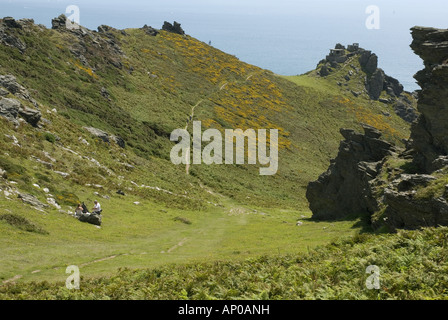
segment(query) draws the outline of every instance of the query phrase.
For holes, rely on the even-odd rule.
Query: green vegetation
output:
[[[378,299],[448,299],[447,247],[448,235],[448,228],[438,228],[421,231],[401,232],[397,235],[360,235],[344,240],[336,240],[325,246],[314,249],[305,254],[266,256],[238,261],[222,261],[188,264],[177,266],[169,265],[151,269],[137,270],[121,269],[114,276],[91,279],[81,279],[80,290],[67,290],[64,282],[56,283],[36,282],[6,286],[0,289],[0,298],[7,299],[192,299]],[[379,289],[368,289],[366,283],[372,274],[366,273],[367,266],[376,265],[379,269]]]
[[[56,140],[55,136],[53,134],[49,133],[45,133],[44,136],[45,140],[46,140],[51,143],[54,143]]]
[[[425,199],[436,198],[441,197],[447,194],[448,190],[448,173],[444,170],[435,175],[436,180],[431,181],[428,185],[417,190],[416,197],[421,199]]]
[[[312,72],[302,76],[282,77],[243,62],[191,37],[162,32],[156,37],[148,36],[142,29],[111,30],[109,35],[98,33],[79,38],[74,33],[34,27],[19,32],[28,49],[22,54],[12,47],[0,46],[0,74],[13,74],[38,103],[43,118],[38,129],[22,123],[18,127],[0,118],[0,168],[6,172],[0,180],[0,299],[79,299],[187,298],[191,299],[254,298],[374,298],[443,297],[442,281],[435,285],[436,275],[421,284],[434,289],[426,294],[423,287],[408,287],[399,273],[402,267],[418,276],[423,271],[416,254],[443,269],[443,248],[438,251],[443,231],[422,231],[423,240],[437,234],[433,242],[422,242],[416,247],[418,233],[376,237],[363,235],[370,232],[367,224],[359,218],[328,222],[312,221],[305,197],[306,186],[327,168],[339,145],[341,127],[359,128],[362,121],[381,130],[386,138],[399,144],[409,133],[409,125],[395,115],[390,106],[368,100],[365,96],[354,97],[348,88],[336,86],[337,79],[320,79]],[[173,165],[169,158],[171,148],[170,133],[177,128],[191,128],[190,116],[202,122],[203,129],[280,129],[279,172],[273,176],[260,176],[257,165],[192,165],[188,176],[185,167]],[[89,206],[98,199],[103,207],[103,224],[99,227],[79,222],[69,214],[80,201]],[[366,291],[361,283],[365,280],[365,266],[374,262],[395,276],[384,275],[387,291]],[[66,279],[65,268],[69,265],[78,265],[83,276],[81,292],[67,292],[61,284]],[[18,192],[30,193],[46,205],[50,197],[59,205],[38,210],[16,198]],[[94,127],[124,139],[126,146],[122,148],[112,141],[108,143],[92,135],[82,127]],[[346,238],[362,233],[358,237],[321,247],[337,238]],[[391,252],[400,241],[405,241],[404,249],[391,256]],[[81,60],[74,52],[80,47],[88,48]],[[415,246],[415,261],[397,262],[409,256]],[[111,48],[110,38],[121,47],[123,55]],[[17,97],[25,106],[30,103]]]
[[[37,226],[25,218],[14,214],[4,214],[0,215],[0,220],[4,221],[10,225],[19,229],[29,232],[34,232],[42,234],[48,234],[48,232]]]
[[[90,168],[84,164],[89,161],[70,161],[75,155],[58,147],[62,145],[81,155],[93,158],[116,174],[139,184],[154,185],[178,194],[195,192],[195,198],[204,199],[210,196],[208,189],[240,202],[273,207],[306,209],[305,186],[327,168],[330,157],[335,156],[340,139],[339,127],[359,128],[359,122],[366,122],[385,132],[388,137],[398,143],[408,135],[409,126],[392,112],[391,118],[381,115],[384,107],[377,102],[373,103],[364,97],[356,98],[327,79],[318,79],[312,74],[284,79],[270,72],[242,62],[235,58],[191,37],[164,32],[156,37],[148,36],[142,29],[127,29],[125,35],[117,30],[110,30],[113,38],[123,51],[123,55],[97,45],[90,36],[79,38],[69,32],[42,29],[36,26],[22,36],[28,48],[24,54],[17,56],[16,49],[3,46],[0,52],[0,74],[14,74],[19,82],[32,92],[32,97],[40,103],[43,115],[48,121],[40,134],[44,141],[33,141],[35,132],[21,127],[15,135],[23,132],[28,142],[22,149],[41,159],[33,151],[47,151],[56,161],[54,170],[71,173],[69,180],[81,184],[100,180],[107,172],[98,168]],[[189,177],[184,175],[185,167],[172,167],[169,156],[173,142],[169,141],[169,135],[175,128],[184,128],[195,106],[193,120],[201,120],[204,130],[209,128],[224,129],[271,128],[280,129],[280,168],[276,176],[259,177],[257,165],[216,166],[192,166]],[[126,143],[125,158],[119,148],[114,148],[94,139],[83,130],[83,126],[92,126],[122,137]],[[83,45],[90,49],[84,53],[88,65],[79,60],[69,49]],[[178,206],[200,208],[200,204],[193,205],[189,199],[177,199]],[[109,175],[108,183],[111,189],[121,183],[114,176]],[[122,175],[124,163],[134,165],[137,169]],[[152,198],[163,197],[160,202],[167,202],[165,195],[146,195]],[[106,35],[97,32],[96,38],[109,40]],[[117,67],[110,61],[120,61],[121,67]],[[7,124],[1,132],[11,132]],[[103,87],[107,91],[108,97],[102,95]],[[82,139],[91,144],[87,146],[81,143]]]

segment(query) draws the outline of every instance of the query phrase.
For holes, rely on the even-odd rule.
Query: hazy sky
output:
[[[63,13],[68,5],[78,5],[85,16],[85,26],[94,28],[99,24],[107,22],[112,25],[119,27],[131,27],[122,25],[124,21],[133,23],[129,19],[133,14],[135,18],[134,24],[140,23],[147,15],[147,20],[155,19],[155,24],[164,18],[155,18],[162,13],[167,15],[166,19],[180,17],[190,14],[226,14],[248,16],[258,15],[262,16],[277,15],[288,16],[292,18],[304,15],[319,15],[326,19],[332,19],[340,15],[344,17],[350,16],[354,20],[358,14],[360,19],[364,18],[363,12],[358,8],[365,8],[369,5],[375,5],[387,13],[393,12],[398,19],[411,25],[420,24],[432,24],[438,27],[447,27],[448,1],[444,0],[368,0],[274,0],[149,0],[145,1],[133,0],[122,1],[114,0],[40,0],[0,0],[0,15],[12,15],[16,17],[35,17],[36,22],[49,24],[48,20],[57,13]]]
[[[0,17],[9,16],[16,18],[32,18],[38,23],[51,27],[51,19],[66,11],[68,5],[77,5],[80,10],[80,24],[93,30],[103,23],[120,29],[141,27],[146,24],[160,29],[164,21],[178,21],[189,35],[207,42],[211,40],[214,46],[238,57],[242,60],[282,74],[299,74],[314,68],[319,60],[323,58],[331,47],[338,42],[345,44],[359,42],[361,46],[378,54],[381,67],[392,76],[396,77],[412,90],[416,88],[412,75],[421,68],[421,60],[408,48],[412,40],[409,30],[412,26],[419,25],[443,28],[448,28],[448,0],[274,0],[150,0],[146,1],[130,0],[125,1],[111,0],[43,0],[0,0]],[[376,5],[380,10],[380,30],[368,30],[364,24],[367,18],[366,9],[370,5]]]

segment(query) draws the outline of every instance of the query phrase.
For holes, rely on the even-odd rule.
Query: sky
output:
[[[423,67],[421,61],[409,47],[412,40],[409,29],[416,25],[448,28],[448,1],[444,0],[313,0],[149,0],[145,1],[91,0],[0,0],[0,17],[9,16],[16,18],[33,18],[35,22],[51,27],[51,19],[65,12],[68,5],[77,5],[80,11],[80,24],[90,29],[95,29],[100,25],[105,24],[120,29],[141,27],[146,24],[160,29],[164,21],[179,21],[186,33],[205,42],[212,41],[212,45],[249,63],[286,75],[300,74],[315,68],[318,63],[336,43],[347,44],[357,42],[364,48],[375,52],[379,57],[379,65],[386,73],[399,79],[409,91],[418,89],[412,76]],[[369,16],[365,9],[370,5],[375,5],[380,11],[380,29],[367,29],[366,20]]]

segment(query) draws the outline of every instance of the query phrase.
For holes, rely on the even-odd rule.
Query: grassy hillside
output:
[[[65,265],[79,264],[89,276],[107,275],[122,266],[137,267],[159,266],[169,263],[223,259],[239,260],[265,254],[294,254],[327,242],[333,237],[350,235],[360,231],[363,223],[348,220],[331,223],[318,223],[310,220],[305,194],[307,184],[326,169],[341,140],[339,127],[359,128],[361,121],[370,124],[384,132],[387,138],[398,143],[409,135],[409,126],[384,105],[361,96],[356,98],[346,89],[337,85],[336,80],[319,78],[312,73],[295,77],[282,77],[248,64],[191,37],[162,31],[156,36],[149,36],[144,29],[110,30],[106,32],[54,30],[28,23],[21,29],[8,28],[7,32],[27,45],[23,52],[13,47],[0,45],[0,75],[12,74],[37,103],[44,119],[37,128],[24,123],[17,126],[0,117],[0,168],[6,172],[0,179],[0,252],[0,280],[7,283],[18,280],[60,280],[65,277]],[[186,127],[192,131],[190,119],[202,121],[203,129],[278,129],[280,134],[279,171],[275,176],[260,176],[257,165],[192,165],[188,176],[184,166],[174,166],[168,157],[173,144],[169,139],[172,130]],[[90,206],[94,199],[99,199],[105,212],[101,228],[81,223],[67,214],[81,200]],[[126,145],[123,149],[115,143],[106,143],[84,130],[87,125],[124,138]],[[49,206],[38,210],[18,199],[18,193],[30,194]],[[17,99],[24,105],[33,107],[30,101],[10,94],[5,97]],[[48,198],[54,199],[60,207],[48,204]],[[298,219],[305,223],[301,226],[295,226]],[[121,189],[126,195],[116,194]]]
[[[20,54],[16,48],[1,47],[0,56],[2,60],[0,74],[13,74],[40,104],[44,116],[52,122],[45,124],[44,131],[48,131],[61,139],[59,143],[85,155],[95,153],[99,162],[115,172],[121,171],[116,162],[125,162],[119,149],[114,155],[112,149],[96,144],[87,147],[79,142],[79,137],[91,141],[89,134],[83,130],[82,126],[92,126],[123,137],[128,147],[124,153],[145,168],[124,176],[129,180],[140,178],[137,184],[152,183],[178,193],[205,193],[201,185],[240,201],[279,207],[306,208],[304,190],[305,185],[327,167],[329,158],[335,155],[340,138],[338,131],[340,127],[357,127],[359,122],[368,122],[388,133],[391,139],[397,141],[408,136],[408,125],[393,114],[390,118],[383,116],[380,107],[366,99],[357,99],[336,87],[334,83],[310,85],[299,82],[299,86],[276,76],[270,72],[244,63],[191,37],[162,31],[157,37],[149,36],[141,29],[128,30],[124,33],[112,29],[108,34],[92,32],[87,36],[81,37],[67,31],[47,30],[33,25],[29,31],[21,31],[20,36],[27,45],[26,53]],[[202,120],[203,128],[232,129],[280,129],[280,161],[278,174],[271,177],[260,177],[255,166],[192,166],[190,177],[183,174],[184,168],[173,166],[169,161],[169,153],[173,143],[169,141],[169,134],[175,129],[185,127],[194,107],[193,120]],[[86,181],[97,172],[90,173],[83,169],[78,170]],[[108,43],[111,39],[122,49],[122,54],[117,53]],[[37,138],[26,147],[27,152],[33,152],[31,145],[41,141]],[[63,169],[74,172],[73,164],[66,163]],[[112,186],[119,184],[109,177],[107,182]],[[59,112],[54,115],[45,113],[54,108]],[[108,99],[101,94],[102,87],[107,90]],[[87,48],[80,59],[79,53],[81,48]],[[61,151],[57,146],[50,153]],[[314,82],[313,78],[306,78],[306,82]],[[7,133],[8,125],[2,129]]]

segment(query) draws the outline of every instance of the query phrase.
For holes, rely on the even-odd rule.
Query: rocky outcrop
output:
[[[12,123],[18,124],[17,119],[17,118],[19,111],[21,105],[19,101],[15,99],[5,98],[1,98],[0,101],[0,116],[5,118],[9,121],[14,122]]]
[[[52,29],[56,30],[59,32],[68,32],[75,36],[78,40],[73,42],[69,48],[70,51],[84,66],[90,68],[93,72],[95,69],[89,62],[97,51],[104,51],[105,47],[109,52],[104,57],[111,65],[122,70],[123,66],[121,59],[124,55],[119,42],[115,34],[119,32],[125,35],[125,31],[116,29],[106,25],[102,25],[98,27],[98,32],[93,31],[80,25],[67,23],[67,17],[63,14],[52,20]],[[68,29],[66,25],[70,26]]]
[[[122,138],[118,136],[112,135],[102,130],[92,127],[84,127],[84,129],[90,133],[92,135],[100,139],[106,143],[110,143],[112,141],[122,148],[125,148],[125,142]]]
[[[373,127],[364,125],[364,135],[348,129],[341,129],[341,133],[345,139],[340,145],[337,157],[332,161],[328,171],[321,175],[317,181],[309,183],[306,195],[315,219],[335,219],[343,217],[349,214],[372,214],[377,207],[376,203],[371,203],[374,201],[369,184],[378,174],[385,156],[395,153],[397,150],[393,145],[381,139],[381,133]]]
[[[29,23],[30,19],[25,19],[17,21],[11,17],[4,17],[0,22],[0,43],[4,45],[18,49],[21,53],[25,52],[27,47],[25,42],[20,38],[21,29],[23,28],[23,25]]]
[[[5,98],[1,97],[0,100],[0,116],[5,118],[16,125],[18,125],[18,117],[19,115],[27,122],[33,126],[37,127],[41,117],[41,111],[33,109],[23,106],[18,100],[9,98]]]
[[[18,100],[10,98],[6,98],[0,97],[0,116],[4,117],[10,121],[18,125],[17,118],[19,115],[27,122],[33,126],[37,127],[42,115],[39,110],[30,108],[22,105],[22,103]],[[3,87],[7,96],[10,93],[21,99],[31,102],[35,107],[39,107],[37,103],[34,99],[32,99],[27,89],[18,83],[16,79],[13,75],[0,75],[0,88]]]
[[[38,107],[38,105],[36,101],[32,98],[28,90],[17,82],[17,78],[12,75],[0,75],[0,88],[2,87],[4,88],[9,92],[19,98],[26,100],[30,102],[36,107]]]
[[[17,21],[14,18],[10,17],[5,17],[4,19],[3,17],[3,22],[7,27],[12,28],[22,29],[22,25]]]
[[[18,196],[22,201],[22,202],[32,206],[37,209],[41,209],[48,208],[49,206],[41,202],[34,196],[30,194],[20,193],[19,192]]]
[[[370,51],[362,51],[359,60],[361,66],[364,71],[369,74],[373,74],[377,69],[378,63],[378,56]]]
[[[387,94],[391,96],[399,97],[403,93],[404,89],[403,85],[400,84],[398,80],[390,76],[386,75],[385,74],[385,79],[383,88],[386,90]]]
[[[141,29],[147,34],[151,36],[157,36],[159,34],[159,30],[156,29],[149,26],[145,24]]]
[[[418,113],[414,108],[410,106],[411,102],[409,101],[405,101],[402,99],[398,99],[394,104],[394,110],[397,115],[401,118],[407,122],[411,123],[415,122],[418,118]]]
[[[335,48],[330,50],[330,54],[326,56],[326,59],[321,60],[318,65],[318,75],[322,77],[326,77],[341,70],[350,69],[344,77],[345,81],[344,85],[347,86],[349,81],[351,81],[356,75],[359,80],[364,82],[364,90],[360,91],[355,91],[348,89],[356,97],[360,96],[364,91],[371,100],[383,102],[389,104],[399,103],[394,112],[404,120],[411,123],[417,119],[417,113],[414,107],[415,103],[415,99],[411,94],[404,91],[404,87],[400,84],[398,80],[386,74],[382,69],[378,68],[378,56],[374,53],[359,47],[359,44],[355,43],[346,47],[338,43]],[[358,67],[353,64],[353,59],[357,59],[361,68]],[[342,82],[338,82],[338,85],[342,86]],[[383,98],[385,94],[388,98]],[[350,65],[348,61],[352,61]]]
[[[435,176],[420,174],[401,174],[386,187],[383,192],[382,205],[385,209],[382,213],[372,218],[373,227],[378,228],[385,226],[392,231],[398,228],[415,229],[422,227],[436,227],[440,225],[448,225],[448,204],[445,196],[425,198],[418,196],[416,189],[428,186],[429,183],[436,180]]]
[[[52,19],[52,29],[65,29],[66,27],[66,23],[67,19],[65,15],[62,14],[56,18]]]
[[[437,168],[435,162],[439,157],[448,155],[448,82],[448,30],[443,30],[431,28],[416,27],[412,29],[413,41],[411,45],[412,49],[423,59],[425,68],[416,74],[415,78],[422,89],[419,93],[418,111],[422,114],[413,126],[411,130],[412,147],[416,153],[414,159],[417,166],[424,172],[431,172]]]
[[[167,31],[172,33],[176,33],[181,35],[185,35],[185,33],[183,29],[181,28],[181,24],[175,21],[174,22],[173,24],[169,23],[170,22],[165,21],[162,27],[162,30]]]
[[[353,213],[370,213],[373,228],[387,227],[390,232],[400,228],[415,229],[422,227],[448,226],[448,187],[447,182],[448,173],[448,29],[443,30],[431,28],[415,27],[412,30],[413,42],[411,47],[424,61],[425,68],[414,76],[423,90],[418,91],[418,118],[411,127],[411,138],[406,144],[406,150],[399,152],[384,142],[381,148],[366,149],[367,135],[371,139],[378,140],[377,134],[367,133],[362,140],[358,135],[346,130],[341,131],[346,139],[342,142],[338,156],[331,164],[329,170],[316,181],[309,184],[307,195],[314,218],[331,219]],[[394,106],[396,112],[401,113],[412,121],[417,115],[407,110],[405,96],[401,96],[402,87],[395,79],[384,76],[384,88],[389,95],[399,97]],[[366,53],[361,56],[363,64],[367,64],[368,58]],[[378,150],[372,154],[364,150]]]
[[[101,226],[102,221],[102,217],[100,214],[88,213],[83,213],[78,217],[77,217],[79,221],[84,222],[98,226]]]
[[[35,127],[37,127],[39,122],[41,119],[41,112],[38,110],[32,109],[24,106],[24,107],[19,108],[19,115],[27,122],[31,125]]]
[[[376,69],[371,76],[366,79],[366,88],[369,95],[372,100],[377,100],[379,99],[384,87],[384,82],[386,78],[386,76],[383,70],[381,69]]]

